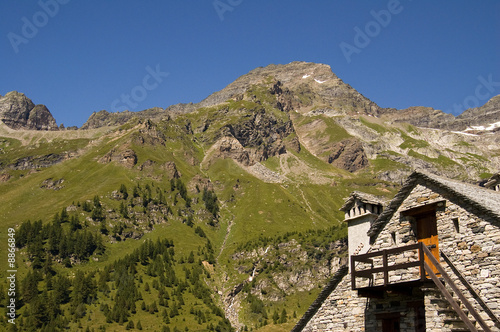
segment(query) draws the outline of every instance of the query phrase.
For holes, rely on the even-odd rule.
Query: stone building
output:
[[[393,199],[387,205],[374,196],[353,192],[341,209],[345,212],[348,225],[349,265],[340,268],[291,332],[304,331],[437,331],[441,332],[476,331],[500,331],[500,192],[420,172],[413,172]]]

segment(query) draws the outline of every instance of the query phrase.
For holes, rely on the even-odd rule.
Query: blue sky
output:
[[[457,113],[466,106],[481,105],[500,92],[500,3],[494,0],[473,1],[387,0],[378,1],[326,0],[322,1],[268,0],[143,1],[61,0],[24,1],[3,0],[0,4],[0,95],[13,90],[23,92],[36,103],[45,104],[60,124],[81,126],[92,112],[102,110],[115,111],[127,108],[137,111],[155,106],[164,107],[181,102],[198,102],[256,67],[298,61],[308,61],[328,64],[339,77],[382,107],[430,106],[444,111]],[[122,101],[122,95],[133,95],[132,100]]]

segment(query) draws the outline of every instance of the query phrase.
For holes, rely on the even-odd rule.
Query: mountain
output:
[[[386,109],[382,112],[386,120],[398,122],[405,122],[420,127],[451,130],[456,131],[475,130],[471,127],[479,127],[478,131],[481,131],[480,127],[487,128],[492,125],[500,122],[500,94],[489,100],[486,104],[480,107],[467,109],[461,114],[456,117],[451,114],[445,113],[439,110],[436,110],[430,107],[411,107],[403,110],[391,109]],[[491,130],[500,126],[500,124],[495,126]]]
[[[499,132],[488,127],[496,119],[498,96],[479,109],[470,110],[462,117],[469,120],[464,128],[436,127],[441,120],[448,125],[462,120],[422,106],[406,110],[382,109],[336,76],[327,65],[301,62],[255,69],[199,103],[121,113],[97,112],[78,130],[26,130],[27,121],[16,130],[10,126],[30,117],[36,106],[20,93],[9,93],[10,114],[11,123],[0,123],[0,225],[16,232],[18,275],[18,331],[37,329],[137,329],[138,325],[151,330],[229,331],[233,330],[289,331],[346,257],[346,228],[340,208],[348,195],[355,190],[379,196],[381,201],[393,196],[404,178],[415,168],[478,184],[500,169]],[[0,306],[5,306],[8,284],[0,282]],[[6,259],[0,265],[0,276],[5,282],[8,268]],[[0,232],[0,240],[7,241],[6,232]],[[5,317],[0,320],[1,327],[8,326]]]
[[[11,128],[16,129],[43,130],[58,130],[56,122],[52,115],[45,105],[36,105],[22,93],[13,91],[0,98],[0,120],[5,124]]]

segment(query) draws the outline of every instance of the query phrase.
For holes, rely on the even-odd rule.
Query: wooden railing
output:
[[[373,281],[374,279],[374,274],[379,273],[383,273],[384,277],[383,286],[395,283],[390,283],[389,273],[396,270],[407,269],[411,267],[419,267],[420,272],[419,274],[421,282],[426,280],[424,270],[424,255],[422,249],[423,245],[419,243],[417,244],[410,245],[373,252],[361,255],[351,255],[351,275],[352,289],[355,290],[359,289],[356,285],[356,278],[361,277],[368,278]],[[413,251],[418,250],[418,260],[397,264],[393,264],[389,265],[389,256],[394,255],[401,254],[408,251]],[[371,264],[371,268],[360,270],[356,270],[357,263],[366,263]],[[374,259],[382,257],[382,266],[374,267]]]
[[[358,255],[351,256],[351,281],[353,290],[359,290],[363,288],[356,286],[356,277],[369,278],[373,284],[375,273],[383,273],[383,286],[391,286],[399,282],[390,282],[390,278],[389,273],[396,270],[407,269],[411,267],[419,267],[419,279],[403,280],[403,281],[426,281],[428,276],[432,280],[470,331],[477,332],[477,329],[445,286],[442,280],[450,287],[477,322],[485,332],[491,332],[491,330],[453,281],[445,270],[429,249],[422,243],[411,245]],[[418,260],[402,263],[390,265],[388,256],[418,250]],[[371,264],[371,268],[356,271],[357,263],[366,263]],[[374,267],[374,260],[382,257],[382,266]],[[432,267],[426,262],[426,258],[433,265]],[[434,271],[440,273],[439,278]]]

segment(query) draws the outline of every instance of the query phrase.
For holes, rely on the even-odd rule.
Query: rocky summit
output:
[[[58,130],[56,122],[52,115],[45,105],[36,105],[22,93],[15,91],[13,91],[0,98],[0,120],[9,127],[15,129],[44,130]]]
[[[401,187],[401,182],[415,169],[481,185],[500,169],[499,96],[456,117],[428,107],[417,106],[402,110],[380,107],[336,76],[328,65],[302,62],[256,68],[200,102],[134,112],[112,113],[104,110],[92,113],[80,130],[59,130],[47,107],[35,104],[22,93],[10,92],[0,99],[0,226],[15,229],[19,284],[18,331],[32,330],[129,329],[176,331],[289,331],[347,258],[346,225],[340,207],[353,190],[373,195],[381,202],[392,197]],[[0,261],[0,300],[6,292],[7,260]],[[6,320],[0,319],[0,330],[7,329]],[[1,247],[0,256],[7,257],[6,247]]]

